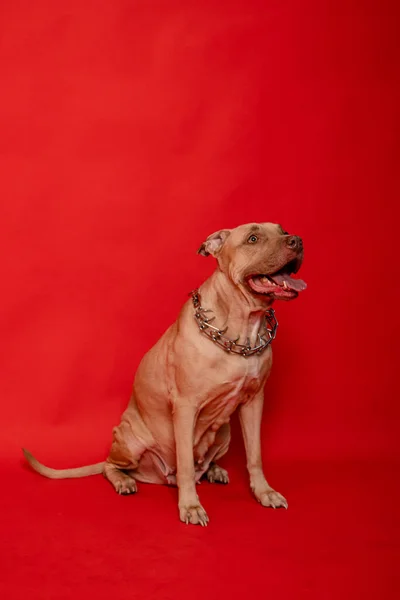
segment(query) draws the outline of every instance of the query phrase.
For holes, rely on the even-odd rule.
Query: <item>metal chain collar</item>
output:
[[[194,317],[199,327],[200,331],[204,334],[216,344],[229,353],[233,353],[248,357],[256,354],[260,354],[269,346],[276,336],[278,325],[274,310],[270,308],[266,310],[263,322],[264,330],[262,334],[258,334],[258,345],[251,347],[249,338],[245,345],[237,343],[240,337],[232,340],[224,336],[228,328],[222,330],[210,324],[216,317],[208,318],[205,314],[214,311],[204,309],[201,305],[201,300],[199,290],[197,289],[190,293],[195,310]]]

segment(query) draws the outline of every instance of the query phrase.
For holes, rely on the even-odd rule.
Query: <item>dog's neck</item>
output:
[[[236,285],[218,268],[200,288],[203,306],[211,310],[216,318],[215,324],[221,329],[228,327],[227,335],[234,339],[239,337],[239,343],[246,343],[249,339],[252,346],[257,343],[257,335],[262,331],[265,312],[272,305],[272,300],[262,296],[259,298],[252,295],[240,285]]]

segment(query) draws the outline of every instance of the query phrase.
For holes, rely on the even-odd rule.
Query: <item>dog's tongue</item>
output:
[[[300,292],[306,289],[307,285],[304,281],[300,279],[296,279],[292,278],[289,274],[285,273],[280,273],[269,277],[278,285],[283,286],[284,282],[288,288],[297,292]]]

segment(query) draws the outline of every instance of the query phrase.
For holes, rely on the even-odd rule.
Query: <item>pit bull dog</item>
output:
[[[179,492],[178,508],[181,522],[206,526],[209,519],[197,496],[196,483],[204,476],[211,482],[229,483],[228,473],[216,463],[227,451],[230,441],[230,416],[238,408],[244,442],[251,488],[255,497],[263,506],[276,508],[288,506],[284,497],[270,486],[264,475],[262,464],[260,434],[265,384],[271,370],[272,360],[271,343],[276,334],[277,324],[272,307],[274,300],[292,300],[307,287],[304,282],[291,276],[299,270],[303,260],[303,243],[300,237],[288,234],[280,225],[268,223],[251,223],[232,229],[221,230],[209,236],[197,252],[205,257],[211,255],[217,259],[217,268],[184,305],[177,320],[142,359],[135,378],[131,399],[119,425],[114,428],[110,454],[104,462],[79,468],[56,470],[42,465],[25,449],[24,454],[31,466],[42,475],[52,478],[80,477],[103,473],[119,494],[131,494],[137,491],[137,482],[177,485]]]

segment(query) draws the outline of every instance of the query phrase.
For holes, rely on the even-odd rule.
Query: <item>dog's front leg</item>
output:
[[[209,519],[204,509],[200,504],[196,489],[193,450],[194,425],[197,412],[196,408],[188,405],[183,406],[178,404],[174,406],[173,417],[173,422],[176,447],[177,467],[177,482],[179,493],[179,508],[180,520],[186,523],[199,524],[203,526],[207,525]]]
[[[247,464],[250,480],[250,486],[257,500],[264,506],[269,506],[275,508],[288,506],[286,499],[269,485],[264,475],[262,464],[261,449],[261,423],[264,397],[263,390],[251,400],[240,406],[239,414],[246,453],[247,459]]]

